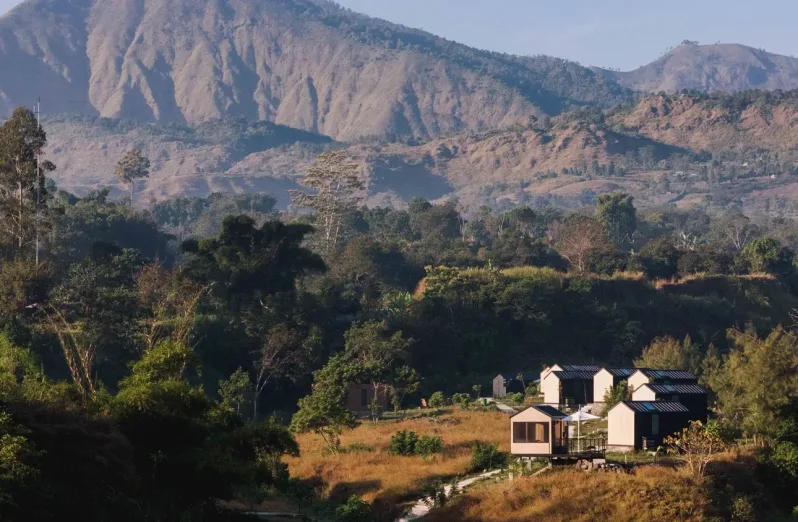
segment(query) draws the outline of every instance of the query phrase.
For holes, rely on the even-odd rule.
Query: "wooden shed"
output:
[[[365,413],[370,412],[371,403],[375,395],[373,386],[370,384],[352,384],[347,391],[345,402],[346,409],[355,413]],[[387,410],[389,407],[389,403],[387,390],[387,386],[381,386],[378,388],[377,399],[378,403],[382,410]]]
[[[544,395],[544,403],[555,406],[570,406],[592,404],[594,401],[594,390],[593,377],[596,372],[590,371],[553,371],[546,378],[541,387]]]
[[[596,402],[603,402],[606,392],[617,385],[622,381],[627,380],[638,370],[635,368],[603,368],[595,374],[593,379],[594,389],[593,395]]]
[[[632,393],[632,401],[663,401],[678,402],[687,407],[691,414],[690,420],[699,420],[706,423],[708,414],[708,394],[706,389],[696,384],[665,384],[649,383],[641,386]]]
[[[688,408],[681,403],[665,401],[647,401],[643,402],[625,401],[615,406],[608,414],[608,431],[607,450],[612,451],[626,451],[656,448],[661,445],[664,438],[680,431],[689,425],[691,414]]]
[[[511,454],[520,457],[539,457],[568,454],[568,432],[566,423],[561,420],[568,415],[552,407],[547,405],[535,405],[511,417]]]
[[[492,386],[494,398],[503,398],[509,393],[526,393],[525,387],[537,382],[537,375],[531,372],[503,372],[494,377]]]
[[[644,384],[652,383],[673,384],[698,384],[697,377],[690,372],[685,370],[669,370],[641,368],[628,378],[629,389],[633,391],[639,388]]]

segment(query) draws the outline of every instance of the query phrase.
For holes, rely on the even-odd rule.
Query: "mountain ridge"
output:
[[[736,92],[754,89],[767,90],[790,90],[798,88],[798,59],[739,44],[700,45],[687,41],[656,60],[632,71],[623,72],[594,68],[597,72],[633,90],[652,93],[661,92],[672,93],[686,90]]]
[[[77,113],[163,122],[196,123],[226,117],[261,119],[349,141],[369,137],[413,136],[427,138],[465,131],[482,131],[528,121],[575,105],[598,104],[605,107],[630,98],[631,93],[614,82],[572,62],[550,58],[518,58],[477,50],[426,33],[360,15],[321,0],[204,0],[28,0],[0,19],[0,69],[21,71],[0,79],[0,106],[6,112],[21,104],[32,104],[32,92],[42,96],[50,113]]]

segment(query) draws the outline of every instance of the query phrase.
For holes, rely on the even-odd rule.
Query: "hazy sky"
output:
[[[798,3],[794,0],[677,0],[662,1],[642,0],[338,0],[341,4],[361,12],[410,26],[424,29],[444,37],[481,48],[518,54],[547,54],[572,59],[587,65],[631,69],[649,62],[684,39],[697,40],[702,43],[727,42],[742,43],[786,55],[798,54],[798,32],[794,29],[798,14]],[[0,12],[5,12],[19,0],[0,0]]]

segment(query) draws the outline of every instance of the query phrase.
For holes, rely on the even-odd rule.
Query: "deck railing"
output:
[[[607,439],[604,437],[597,437],[591,437],[575,438],[567,440],[567,454],[604,454],[607,447]]]

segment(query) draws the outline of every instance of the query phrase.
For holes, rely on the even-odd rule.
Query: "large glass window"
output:
[[[515,422],[513,425],[513,442],[518,443],[549,443],[549,423],[533,422]]]

